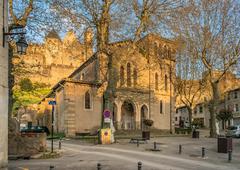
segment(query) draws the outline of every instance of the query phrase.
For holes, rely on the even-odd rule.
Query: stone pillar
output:
[[[122,116],[121,109],[122,104],[120,101],[117,105],[116,103],[117,107],[117,112],[116,117],[117,115],[116,120],[116,125],[117,127],[116,126],[117,130],[120,130],[121,128],[121,120]]]
[[[139,106],[136,104],[135,105],[135,115],[136,113],[135,119],[136,129],[141,129],[140,125],[141,117]]]
[[[6,30],[7,29],[6,24],[7,26],[7,0],[4,0],[0,2],[0,9],[2,9],[5,7],[5,13],[1,10],[0,15],[0,107],[0,157],[0,169],[1,169],[7,166],[8,152],[8,48],[7,43],[3,43],[3,28],[4,26]]]

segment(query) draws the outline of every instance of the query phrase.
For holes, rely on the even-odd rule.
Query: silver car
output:
[[[240,137],[240,125],[236,125],[228,127],[227,131],[226,136],[236,137]]]

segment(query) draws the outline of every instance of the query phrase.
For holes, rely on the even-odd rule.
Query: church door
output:
[[[125,101],[122,106],[121,110],[122,114],[122,129],[126,130],[130,130],[135,129],[135,123],[134,108],[132,103],[130,102]]]

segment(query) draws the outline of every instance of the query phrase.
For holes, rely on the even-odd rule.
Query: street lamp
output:
[[[21,36],[17,42],[16,41],[17,49],[17,53],[21,55],[25,55],[26,54],[26,50],[28,46],[28,45],[24,37],[25,36]]]
[[[3,46],[5,43],[5,37],[8,36],[12,37],[13,36],[19,35],[20,37],[16,43],[17,49],[17,53],[21,55],[22,55],[26,54],[26,52],[28,45],[26,41],[24,36],[26,33],[22,31],[18,32],[5,32],[5,30],[3,27]],[[11,29],[14,30],[24,29],[23,28],[23,26],[15,26]]]

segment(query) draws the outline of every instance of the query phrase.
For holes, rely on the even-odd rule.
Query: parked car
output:
[[[233,126],[229,126],[227,129],[226,136],[236,137],[240,137],[240,125],[235,125]]]
[[[42,133],[45,132],[48,136],[50,134],[49,129],[45,126],[32,126],[30,127],[24,127],[20,129],[20,132],[23,133]]]

